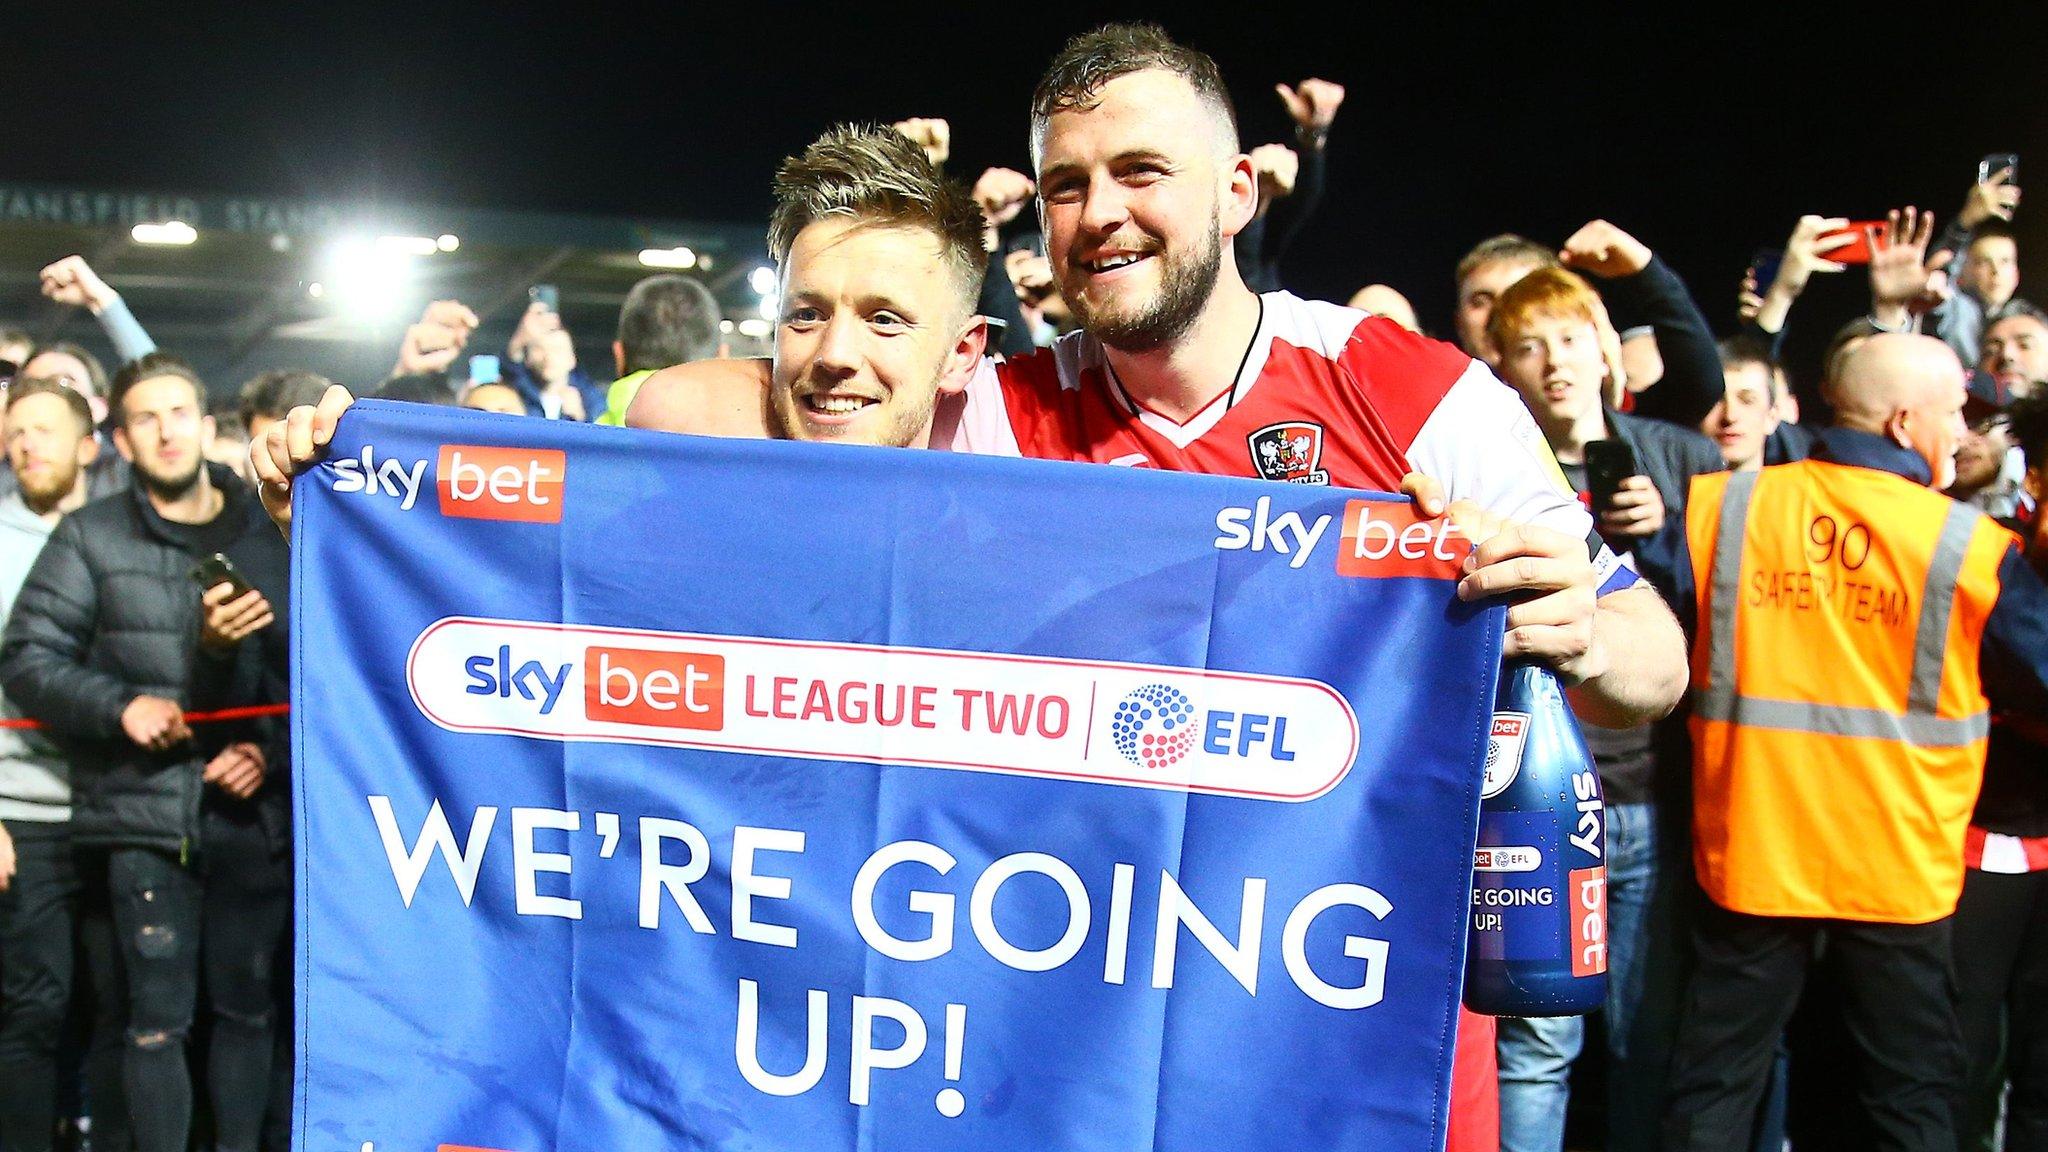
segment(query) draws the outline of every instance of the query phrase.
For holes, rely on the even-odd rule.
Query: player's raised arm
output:
[[[771,379],[771,362],[765,359],[740,360],[731,359],[698,361],[666,368],[654,374],[642,386],[626,414],[627,427],[705,435],[760,438],[780,435],[769,424],[766,397]]]

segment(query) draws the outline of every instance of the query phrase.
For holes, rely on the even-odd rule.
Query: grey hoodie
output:
[[[65,822],[71,818],[69,770],[55,747],[38,732],[0,728],[0,821]],[[55,526],[30,511],[18,491],[0,498],[0,622],[4,622],[23,583]],[[19,719],[23,714],[0,693],[0,718]]]

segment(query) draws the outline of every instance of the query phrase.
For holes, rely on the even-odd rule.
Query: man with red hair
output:
[[[1632,555],[1637,567],[1669,598],[1676,593],[1670,570],[1691,477],[1725,467],[1712,441],[1675,425],[1617,411],[1609,405],[1620,379],[1619,341],[1597,294],[1585,279],[1560,266],[1531,270],[1498,297],[1486,327],[1502,376],[1519,392],[1570,483],[1596,514],[1601,534],[1616,551]],[[1610,1061],[1607,1149],[1653,1151],[1679,1010],[1682,932],[1676,913],[1688,860],[1681,797],[1690,765],[1681,718],[1617,729],[1585,728],[1607,802],[1609,988],[1605,1019]],[[1567,1017],[1500,1020],[1499,1041],[1503,1152],[1552,1152],[1562,1146],[1569,1068],[1582,1044],[1582,1020]],[[1720,372],[1716,347],[1704,321],[1675,278],[1650,310],[1669,373],[1695,378]],[[1623,445],[1636,470],[1612,491],[1591,488],[1586,462],[1596,446]],[[1636,274],[1649,264],[1649,249],[1615,229],[1611,250],[1622,274]]]

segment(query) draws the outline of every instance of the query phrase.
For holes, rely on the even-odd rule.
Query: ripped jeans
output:
[[[198,872],[167,852],[146,848],[114,848],[107,855],[107,871],[116,941],[116,955],[127,994],[127,1022],[123,1069],[132,1132],[137,1152],[184,1152],[193,1112],[185,1045],[193,1020],[200,973],[200,937],[203,909],[203,882]]]
[[[203,873],[159,850],[123,848],[109,852],[108,871],[118,955],[128,997],[127,1044],[122,1065],[136,1152],[185,1152],[193,1111],[186,1047],[202,974],[213,1019],[208,1052],[208,1082],[215,1120],[213,1147],[226,1152],[254,1152],[271,1091],[277,1013],[274,983],[290,911],[289,862],[271,851],[261,827],[226,820],[209,811],[205,817],[206,867]]]

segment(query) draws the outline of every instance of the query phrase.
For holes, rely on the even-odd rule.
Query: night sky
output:
[[[683,3],[631,18],[567,4],[527,13],[504,6],[250,6],[203,18],[176,6],[39,5],[10,14],[0,100],[10,124],[0,156],[0,180],[106,187],[763,220],[772,166],[834,120],[940,114],[954,122],[954,169],[968,181],[989,163],[1024,168],[1027,94],[1060,40],[1117,10],[1045,20],[1018,5],[1005,16],[846,3],[825,9]],[[1510,229],[1555,243],[1588,218],[1604,215],[1645,238],[1685,275],[1717,329],[1732,326],[1733,288],[1754,247],[1777,246],[1801,211],[1865,218],[1910,201],[1952,215],[1985,152],[2020,151],[2024,186],[2043,188],[2021,212],[2023,295],[2048,296],[2048,46],[2039,5],[1929,7],[1910,25],[1858,13],[1757,6],[1746,24],[1721,5],[1687,16],[1640,8],[1602,16],[1547,4],[1517,16],[1329,3],[1277,18],[1264,3],[1230,19],[1163,13],[1171,32],[1216,56],[1236,95],[1247,147],[1289,135],[1272,83],[1321,75],[1350,89],[1332,137],[1329,199],[1284,266],[1290,288],[1339,301],[1368,280],[1388,281],[1409,294],[1432,330],[1448,333],[1454,260],[1479,237]],[[1864,288],[1853,271],[1809,294],[1792,323],[1831,327],[1863,306]]]

